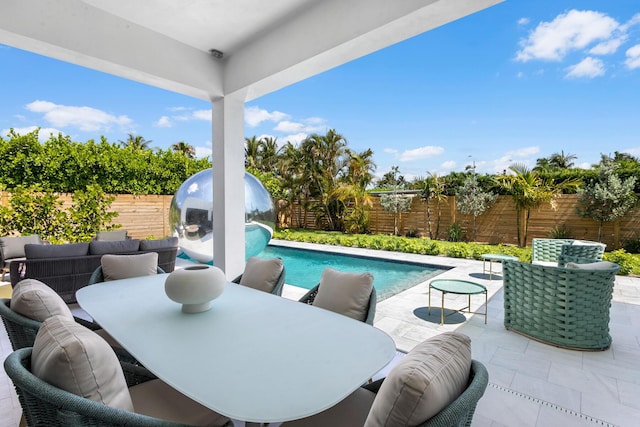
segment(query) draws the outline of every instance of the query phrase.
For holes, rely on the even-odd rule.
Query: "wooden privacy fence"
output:
[[[113,221],[114,224],[119,224],[128,231],[128,235],[137,239],[143,239],[149,237],[160,238],[172,235],[172,231],[169,222],[169,209],[172,197],[171,195],[115,195],[115,199],[111,206],[110,211],[118,212],[119,215]],[[64,210],[72,205],[72,199],[71,194],[58,194],[61,203]],[[5,206],[9,206],[8,200],[11,194],[7,192],[0,192],[0,205]]]
[[[169,209],[172,195],[116,195],[110,210],[118,212],[119,216],[113,222],[128,230],[130,237],[143,239],[152,236],[158,238],[172,235],[173,231],[169,222]],[[455,197],[449,197],[438,206],[436,202],[427,203],[418,197],[413,197],[410,211],[400,214],[398,220],[399,235],[404,235],[410,232],[429,237],[429,218],[431,218],[431,230],[433,238],[446,239],[449,226],[456,222],[463,227],[469,241],[473,240],[473,218],[468,215],[463,215],[455,210]],[[563,226],[570,230],[572,238],[597,241],[598,233],[598,223],[588,218],[583,218],[576,214],[578,195],[562,195],[555,200],[555,208],[548,204],[531,212],[527,242],[529,246],[532,238],[546,238],[554,227]],[[517,244],[516,214],[511,196],[499,196],[492,208],[477,218],[477,242]],[[607,250],[619,248],[625,240],[640,238],[640,206],[617,222],[604,224],[601,241],[607,244]],[[305,211],[295,204],[290,208],[278,202],[278,226],[313,229],[322,228],[316,225],[314,213]],[[394,215],[381,209],[379,197],[374,197],[370,215],[370,230],[374,233],[394,234]],[[59,194],[64,207],[71,206],[71,194]],[[8,192],[0,192],[0,205],[7,206],[9,196]],[[440,211],[440,226],[436,237],[438,213]]]
[[[399,234],[404,235],[410,232],[423,236],[429,236],[429,221],[431,225],[431,237],[439,239],[448,239],[447,230],[451,224],[456,223],[463,227],[468,241],[473,241],[473,216],[460,214],[455,207],[456,197],[449,197],[439,205],[432,200],[428,204],[418,197],[413,197],[410,211],[398,215],[398,223]],[[554,201],[555,208],[548,204],[531,211],[526,245],[530,245],[532,238],[547,238],[554,227],[566,226],[573,238],[596,241],[598,237],[598,223],[589,218],[583,218],[576,213],[578,195],[561,195]],[[487,211],[476,219],[477,241],[493,244],[517,244],[517,224],[516,213],[511,196],[498,196],[496,203]],[[607,244],[607,250],[619,248],[625,240],[640,238],[640,206],[617,222],[604,224],[601,241]],[[279,225],[299,228],[318,229],[313,212],[305,212],[298,204],[288,208],[280,208]],[[372,233],[394,234],[394,214],[383,210],[380,205],[380,197],[374,197],[370,215],[370,229]],[[436,236],[438,212],[440,213],[440,225]],[[524,216],[520,222],[524,226]]]

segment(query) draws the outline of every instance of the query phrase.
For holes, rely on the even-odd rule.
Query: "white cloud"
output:
[[[587,162],[584,162],[577,165],[576,166],[577,168],[584,169],[588,170],[592,168],[592,164],[591,164]]]
[[[289,135],[283,138],[284,141],[287,141],[296,146],[301,142],[308,137],[307,133],[301,132],[303,133],[300,133]]]
[[[206,141],[204,146],[195,146],[195,154],[196,158],[210,158],[212,155],[212,145],[211,141]]]
[[[306,127],[301,123],[287,121],[280,121],[274,129],[275,131],[284,132],[299,132],[301,131]]]
[[[396,149],[389,148],[385,148],[384,147],[383,152],[390,154],[396,155],[398,152],[398,150]]]
[[[277,122],[288,119],[290,116],[284,113],[277,111],[270,112],[255,106],[245,108],[245,123],[250,127],[255,127],[261,124],[262,122],[267,121]]]
[[[446,161],[441,164],[441,168],[445,170],[453,170],[455,169],[457,164],[456,163],[455,161]]]
[[[408,150],[403,151],[399,156],[398,160],[402,162],[413,161],[422,159],[432,157],[438,156],[444,152],[444,148],[436,146],[425,146],[414,149]]]
[[[154,126],[160,127],[164,127],[169,128],[167,127],[172,127],[173,125],[170,118],[167,116],[163,116],[154,123]]]
[[[525,147],[520,149],[509,151],[504,155],[513,158],[527,158],[540,152],[540,148],[536,146],[531,146],[533,147]]]
[[[626,52],[626,57],[625,64],[627,68],[632,69],[640,68],[640,44],[630,47]]]
[[[295,122],[284,120],[279,122],[273,130],[277,132],[290,133],[315,133],[324,131],[326,128],[326,123],[323,119],[315,118],[307,119],[300,122]]]
[[[593,78],[605,75],[605,67],[603,61],[597,58],[587,57],[577,64],[566,68],[567,71],[566,78]]]
[[[211,108],[206,110],[199,110],[193,111],[192,116],[193,118],[197,120],[212,121],[212,112]]]
[[[82,131],[89,132],[108,130],[114,125],[123,128],[129,128],[134,123],[127,115],[116,116],[91,107],[81,106],[69,106],[61,105],[46,101],[38,100],[26,105],[26,109],[35,113],[43,113],[44,120],[56,127],[75,127]]]
[[[621,150],[621,152],[626,153],[633,156],[640,156],[640,147],[631,147],[633,148],[629,148]]]
[[[62,131],[55,128],[40,128],[38,135],[38,139],[41,143],[45,142],[52,136],[56,136],[60,133],[66,136],[66,133]],[[30,127],[13,128],[14,132],[20,135],[25,135],[32,132],[38,128],[37,126],[28,126]],[[0,132],[3,136],[8,136],[10,129],[3,129]]]
[[[530,19],[525,17],[518,19],[517,24],[522,26],[527,25],[530,21]]]
[[[536,146],[532,146],[506,152],[504,155],[497,159],[487,162],[476,162],[476,170],[484,169],[485,164],[492,173],[501,173],[508,170],[509,166],[515,163],[521,163],[528,166],[533,161],[532,157],[538,154],[541,150]]]
[[[584,49],[591,44],[608,40],[620,26],[616,20],[602,13],[593,11],[586,11],[570,10],[569,12],[559,15],[551,22],[541,22],[529,35],[527,39],[521,40],[522,49],[516,53],[516,60],[524,62],[535,59],[550,60],[562,60],[569,51]]]
[[[622,44],[626,41],[627,37],[625,35],[620,37],[609,40],[603,42],[598,44],[589,50],[588,49],[588,53],[595,55],[606,55],[615,53]]]
[[[632,26],[640,24],[640,13],[636,13],[629,21],[624,24],[620,26],[621,31],[625,32],[629,30]]]

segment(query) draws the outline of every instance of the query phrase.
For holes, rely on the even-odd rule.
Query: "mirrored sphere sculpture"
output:
[[[214,255],[213,250],[215,237],[213,233],[213,170],[210,168],[194,174],[181,185],[171,201],[169,216],[170,222],[174,235],[178,237],[181,250],[192,259],[203,263],[212,262]],[[269,193],[259,180],[254,176],[246,172],[244,176],[245,198],[245,254],[247,258],[258,254],[265,248],[272,236],[275,225],[276,216],[274,203]]]

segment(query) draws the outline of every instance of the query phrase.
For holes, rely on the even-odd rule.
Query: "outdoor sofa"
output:
[[[0,257],[1,279],[4,280],[4,276],[9,270],[10,263],[15,260],[22,260],[25,256],[24,248],[26,244],[40,244],[42,242],[38,234],[22,236],[8,236],[0,237]]]
[[[101,265],[101,257],[106,254],[135,254],[151,252],[158,252],[158,266],[166,273],[174,271],[178,245],[178,240],[175,236],[164,239],[156,240],[139,240],[133,239],[118,241],[92,241],[88,243],[79,243],[52,245],[29,244],[25,245],[25,259],[11,262],[10,267],[10,280],[13,288],[20,280],[28,278],[36,279],[46,284],[55,290],[68,305],[76,302],[75,294],[78,289],[88,285],[93,272]]]
[[[562,259],[572,257],[593,259],[597,261],[602,260],[606,245],[602,243],[589,241],[570,239],[533,238],[532,241],[532,263],[535,264],[551,266],[557,266],[559,262],[562,263]]]

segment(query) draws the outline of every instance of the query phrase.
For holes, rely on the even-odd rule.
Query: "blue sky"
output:
[[[595,1],[564,1],[508,0],[503,3],[250,102],[246,105],[245,136],[274,136],[281,142],[298,142],[311,133],[323,133],[332,127],[346,138],[350,148],[359,151],[372,148],[379,177],[396,165],[407,178],[460,171],[474,161],[480,173],[499,173],[515,161],[534,166],[535,160],[561,151],[578,156],[576,164],[585,167],[598,162],[601,155],[621,151],[640,157],[640,4],[637,0]],[[106,136],[112,142],[126,139],[128,133],[141,134],[153,147],[166,148],[181,140],[193,145],[201,157],[211,153],[210,103],[0,45],[0,89],[0,133],[12,128],[25,131],[41,126],[41,139],[58,130],[81,142]]]

